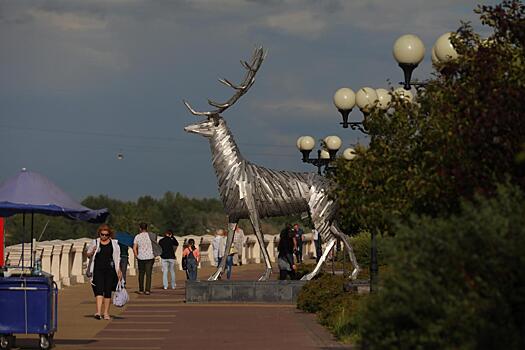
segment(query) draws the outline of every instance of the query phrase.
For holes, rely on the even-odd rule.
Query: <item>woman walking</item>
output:
[[[184,249],[183,254],[183,258],[186,258],[188,280],[196,281],[197,277],[197,267],[200,261],[200,255],[199,248],[195,247],[195,243],[194,239],[188,239],[188,247]]]
[[[278,246],[278,264],[280,272],[279,280],[285,280],[289,276],[291,280],[295,279],[294,249],[295,245],[292,228],[291,224],[286,224],[285,228],[280,232],[280,238]]]
[[[90,259],[89,266],[89,274],[92,278],[91,282],[94,294],[96,298],[96,312],[94,317],[99,320],[103,317],[106,320],[110,320],[109,309],[111,301],[111,293],[116,290],[117,282],[122,279],[122,274],[120,268],[120,249],[117,241],[112,239],[113,232],[108,225],[104,224],[98,227],[97,234],[99,237],[92,241],[88,249],[87,255]]]

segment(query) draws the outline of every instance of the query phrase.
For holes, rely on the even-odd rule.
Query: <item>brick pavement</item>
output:
[[[292,305],[252,304],[184,304],[184,274],[177,271],[177,290],[163,290],[160,270],[154,274],[152,294],[148,296],[135,294],[137,284],[136,277],[131,277],[128,284],[131,300],[123,309],[112,307],[111,312],[114,319],[110,321],[96,320],[92,317],[95,306],[91,290],[87,284],[70,287],[61,291],[59,297],[59,327],[56,337],[56,349],[69,349],[84,350],[93,349],[104,350],[108,349],[155,350],[193,347],[199,349],[287,349],[350,349],[350,347],[337,343],[327,331],[315,321],[315,316],[301,312]],[[248,265],[241,267],[234,267],[233,279],[253,279],[263,271],[262,265]],[[20,336],[17,342],[21,349],[36,349],[37,341],[35,335],[22,340]],[[198,272],[205,279],[213,270],[208,268]]]

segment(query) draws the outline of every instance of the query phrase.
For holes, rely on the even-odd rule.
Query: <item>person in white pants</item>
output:
[[[175,266],[176,259],[175,252],[176,249],[179,244],[173,235],[173,231],[168,229],[165,233],[165,237],[160,240],[159,244],[162,248],[162,252],[161,256],[163,276],[163,288],[168,290],[168,272],[171,276],[171,288],[176,289]]]

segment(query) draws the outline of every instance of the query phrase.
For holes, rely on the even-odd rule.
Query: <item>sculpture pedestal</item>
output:
[[[293,280],[295,281],[266,281],[262,282],[254,281],[235,281],[222,280],[218,281],[186,281],[186,303],[271,303],[294,304],[301,289],[307,281]]]
[[[366,294],[370,293],[370,285],[369,280],[357,280],[346,283],[344,287],[346,292],[353,292],[359,294]]]

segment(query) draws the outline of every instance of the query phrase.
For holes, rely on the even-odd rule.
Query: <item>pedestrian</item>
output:
[[[237,249],[234,244],[232,244],[229,252],[226,258],[226,263],[227,279],[229,280],[231,279],[233,264],[234,260],[234,256],[238,254]]]
[[[171,276],[171,288],[174,289],[176,288],[175,270],[175,262],[176,260],[175,251],[179,244],[173,235],[173,231],[168,229],[165,233],[165,237],[164,237],[158,242],[162,249],[161,259],[162,263],[163,279],[163,287],[165,290],[168,289],[168,271]]]
[[[285,228],[281,231],[280,236],[278,247],[278,264],[280,272],[279,280],[285,280],[289,276],[291,280],[295,279],[295,275],[294,252],[294,246],[295,248],[294,239],[294,233],[290,224],[286,224]]]
[[[225,233],[223,229],[217,229],[215,235],[215,236],[212,241],[212,247],[215,265],[218,267],[220,264],[224,255],[225,251],[225,244],[226,242]]]
[[[119,241],[118,243],[120,250],[120,269],[122,273],[122,283],[124,287],[127,280],[127,268],[129,264],[129,250],[128,252],[129,247]]]
[[[300,228],[299,224],[296,223],[293,230],[295,235],[296,243],[296,247],[295,254],[297,258],[297,263],[302,263],[303,245],[303,238],[304,232],[302,228]]]
[[[234,239],[233,243],[238,253],[234,255],[233,261],[234,265],[242,266],[243,249],[245,245],[245,237],[243,229],[239,226],[237,225],[235,230]]]
[[[96,312],[94,317],[99,320],[103,317],[104,320],[110,320],[109,310],[111,302],[111,293],[116,290],[118,281],[122,279],[122,274],[120,268],[120,249],[117,241],[112,239],[113,235],[113,231],[107,224],[101,224],[97,230],[98,238],[92,241],[87,251],[87,255],[90,259],[88,270],[91,277],[92,288],[96,299]]]
[[[134,239],[133,250],[138,262],[138,275],[139,289],[138,294],[151,295],[151,282],[154,257],[151,238],[147,230],[148,226],[146,223],[140,223],[139,227],[140,233],[136,235]]]
[[[187,268],[187,259],[184,255],[184,251],[189,247],[187,240],[188,239],[184,239],[182,247],[183,255],[183,256],[181,259],[181,266],[184,271],[185,271],[186,277],[188,280],[189,278],[189,276]]]
[[[320,259],[322,254],[321,243],[321,236],[319,235],[319,231],[315,228],[314,227],[312,231],[313,233],[313,237],[316,254],[316,262],[319,262]]]
[[[200,256],[199,249],[195,245],[195,239],[188,239],[188,247],[184,250],[183,255],[187,260],[187,272],[188,280],[196,281],[197,277],[197,268],[200,261]]]

